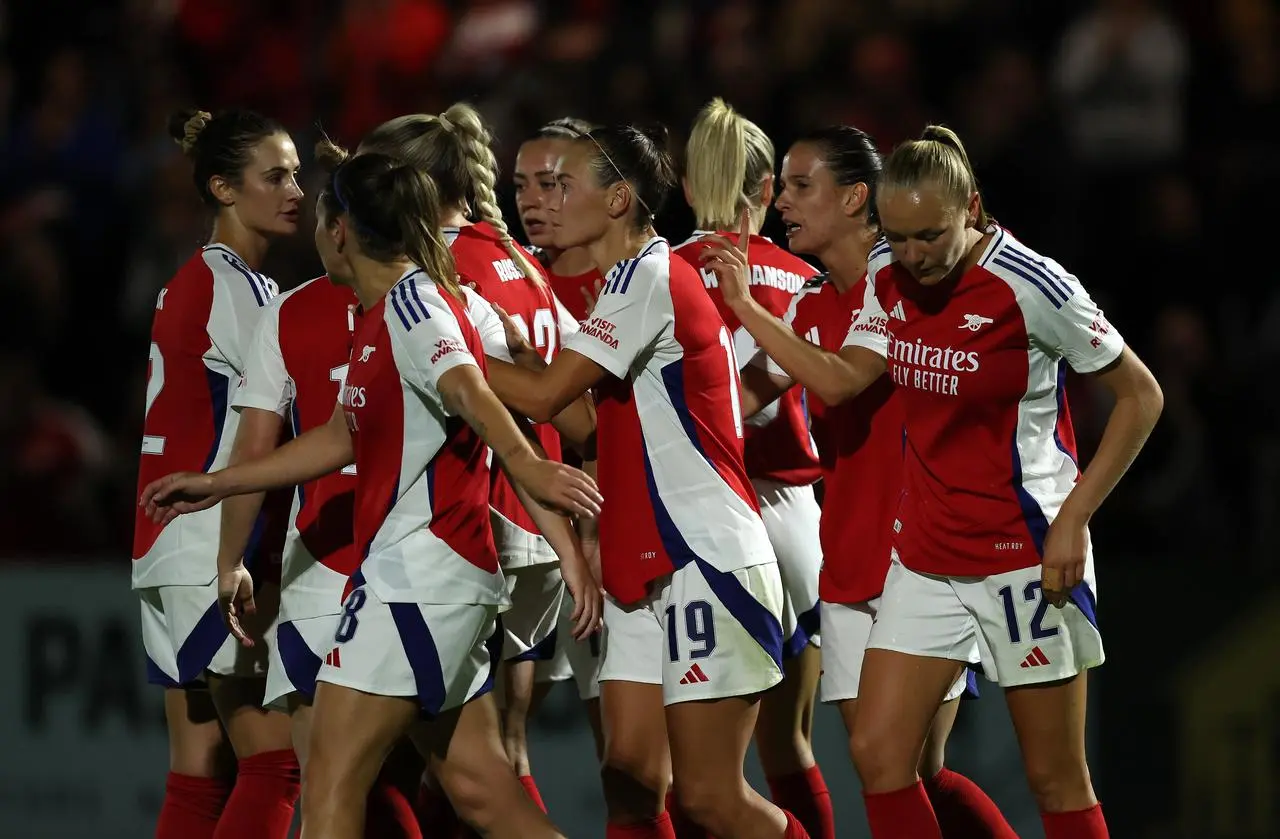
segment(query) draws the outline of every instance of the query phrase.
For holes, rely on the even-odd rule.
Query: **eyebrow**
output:
[[[268,175],[275,173],[286,173],[300,170],[300,165],[291,168],[283,166],[274,166],[264,171],[263,174]]]
[[[938,228],[928,228],[919,230],[909,233],[903,233],[886,228],[882,226],[882,233],[887,236],[896,236],[904,238],[913,238],[917,239],[932,234],[936,235],[941,234],[942,229]]]

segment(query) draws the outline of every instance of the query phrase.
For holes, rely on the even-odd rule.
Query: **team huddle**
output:
[[[327,274],[282,294],[259,269],[272,242],[297,232],[301,199],[298,150],[279,123],[249,111],[181,112],[169,123],[215,220],[212,236],[158,295],[152,333],[133,560],[150,681],[165,687],[171,762],[156,837],[284,839],[301,794],[301,838],[560,837],[535,784],[524,730],[550,684],[573,678],[594,732],[611,839],[835,839],[831,797],[810,748],[815,700],[839,707],[874,839],[1008,839],[1017,835],[980,787],[945,766],[945,742],[977,671],[1003,689],[1048,839],[1108,837],[1085,757],[1086,671],[1104,662],[1088,521],[1140,451],[1163,406],[1159,386],[1069,270],[1021,242],[989,216],[959,137],[936,125],[882,159],[871,136],[845,125],[804,133],[778,162],[766,133],[717,98],[698,114],[678,170],[661,130],[557,119],[520,145],[513,178],[527,249],[514,241],[496,201],[498,169],[488,128],[469,104],[386,121],[349,152],[325,139],[315,153],[327,176],[316,200],[315,246]],[[1089,468],[1079,469],[1064,385],[1067,369],[1096,378],[1116,402]],[[700,228],[677,246],[653,228],[667,198],[681,186]],[[744,763],[753,738],[769,784],[768,799],[744,781]],[[787,248],[758,235],[772,205],[786,228]]]

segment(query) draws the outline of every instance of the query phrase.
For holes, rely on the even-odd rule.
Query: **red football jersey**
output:
[[[776,402],[746,421],[744,459],[749,476],[793,486],[809,485],[817,481],[821,474],[799,389],[792,389]],[[817,272],[813,267],[765,237],[752,235],[747,249],[751,272],[749,289],[752,297],[775,317],[782,318],[794,297]],[[754,357],[758,348],[754,340],[724,303],[715,273],[702,267],[699,257],[702,247],[696,237],[704,234],[695,231],[694,237],[674,251],[698,270],[705,286],[723,320],[733,334],[738,363],[743,366]],[[721,232],[720,235],[736,240],[737,233]]]
[[[265,309],[247,359],[243,383],[233,402],[234,408],[254,408],[277,413],[287,420],[295,437],[329,422],[346,380],[354,329],[354,310],[358,302],[355,293],[320,276],[280,296]],[[286,549],[283,575],[295,605],[309,595],[315,597],[318,615],[334,613],[340,604],[344,586],[359,564],[359,556],[354,547],[352,521],[356,481],[354,465],[296,487],[290,541]],[[297,608],[290,609],[293,620],[306,616]],[[297,539],[306,550],[299,552],[292,548]]]
[[[901,486],[903,433],[902,404],[887,374],[854,399],[831,407],[812,394],[806,394],[812,433],[817,444],[825,492],[819,529],[824,561],[820,577],[819,592],[821,600],[838,603],[859,603],[880,595],[890,563],[893,523]],[[821,278],[810,283],[796,296],[785,318],[796,334],[828,351],[838,352],[863,300],[866,283],[865,276],[842,295],[829,279]],[[787,375],[770,360],[767,368],[776,375]]]
[[[577,330],[577,323],[563,307],[558,305],[549,285],[534,283],[524,274],[503,245],[496,230],[489,224],[481,222],[467,227],[445,229],[461,281],[486,300],[503,308],[548,363],[555,357],[566,334]],[[506,569],[549,558],[544,550],[528,545],[522,534],[538,534],[539,530],[520,501],[504,472],[496,467],[492,472],[490,503],[496,515],[495,537]],[[534,425],[537,436],[550,459],[560,460],[562,456],[560,438],[550,423]]]
[[[951,576],[985,576],[1039,565],[1048,528],[1079,476],[1064,383],[1068,363],[1078,374],[1101,370],[1118,358],[1125,344],[1076,278],[1059,264],[1032,251],[1006,231],[995,226],[981,259],[949,287],[923,287],[895,260],[890,245],[882,242],[871,254],[867,295],[844,343],[869,349],[883,356],[904,404],[906,436],[904,481],[893,542],[904,565],[921,572]]]
[[[546,269],[553,292],[574,319],[581,323],[585,323],[590,314],[588,299],[595,300],[603,284],[603,276],[597,268],[575,275],[557,275]]]
[[[277,293],[274,281],[250,269],[238,255],[221,244],[207,246],[188,260],[158,295],[152,327],[146,404],[139,474],[139,490],[160,477],[178,471],[212,471],[225,467],[234,441],[238,417],[229,407],[244,370],[244,359],[261,312]],[[179,517],[164,527],[151,521],[140,507],[136,512],[132,572],[134,588],[207,584],[215,577],[221,513],[218,507]],[[257,541],[245,552],[250,563],[262,556],[277,560],[285,536],[284,516],[275,516],[269,529],[259,528]]]

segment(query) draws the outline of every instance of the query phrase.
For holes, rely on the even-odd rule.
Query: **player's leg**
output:
[[[292,822],[300,787],[300,768],[293,748],[290,718],[286,712],[264,707],[269,648],[275,644],[275,620],[278,614],[279,587],[269,584],[260,587],[254,596],[258,609],[255,615],[246,616],[246,630],[260,641],[251,648],[245,648],[231,638],[211,663],[210,687],[212,696],[237,758],[237,779],[215,836],[219,839],[284,839]]]
[[[664,632],[650,600],[624,607],[606,596],[604,608],[605,634],[598,682],[603,735],[603,755],[601,759],[601,778],[608,815],[606,839],[674,839],[670,817],[663,807],[671,774],[663,700],[661,652]]]
[[[1086,564],[1085,578],[1062,609],[1050,606],[1040,593],[1040,568],[1034,567],[956,584],[956,588],[981,626],[982,657],[987,676],[1004,687],[1028,779],[1040,808],[1048,839],[1096,839],[1109,835],[1091,783],[1085,752],[1087,681],[1085,671],[1102,663],[1105,657],[1095,617],[1094,586],[1091,561]]]
[[[777,558],[783,588],[784,680],[779,687],[762,695],[755,735],[756,745],[774,803],[793,814],[814,839],[834,839],[835,831],[830,795],[812,752],[812,726],[821,668],[818,589],[822,557],[819,535],[820,512],[811,487],[792,487],[764,481],[755,481],[763,519]]]
[[[148,660],[148,681],[165,688],[164,703],[170,754],[165,796],[157,824],[156,839],[211,839],[231,789],[235,769],[234,758],[201,673],[226,636],[215,611],[208,620],[205,586],[175,586],[139,590],[142,635]],[[183,650],[181,662],[177,651]]]
[[[486,693],[457,708],[442,713],[429,723],[415,727],[413,739],[429,765],[430,770],[447,795],[459,817],[483,836],[499,839],[548,839],[562,836],[528,796],[512,770],[501,739],[499,714],[492,695]]]
[[[756,726],[760,694],[781,682],[782,628],[782,585],[776,564],[771,563],[725,573],[698,559],[677,570],[658,597],[664,620],[663,689],[675,791],[681,809],[717,839],[772,839],[808,835],[793,817],[756,793],[746,782],[743,771],[746,753]]]
[[[503,616],[504,642],[503,659],[502,727],[504,746],[513,768],[532,800],[545,809],[533,778],[528,757],[527,726],[534,707],[537,663],[554,656],[558,624],[565,588],[556,563],[544,563],[516,569],[507,574],[512,606]]]
[[[562,600],[561,614],[557,630],[556,653],[551,661],[538,663],[540,685],[570,678],[574,679],[579,697],[583,702],[595,744],[598,760],[603,758],[604,737],[601,717],[600,686],[600,672],[607,628],[581,642],[572,639],[571,620],[573,605],[571,597],[565,596]]]
[[[924,745],[940,705],[961,676],[965,662],[978,659],[977,627],[948,581],[911,572],[893,558],[869,638],[860,674],[856,710],[852,715],[851,752],[862,783],[867,816],[874,839],[942,839],[939,824],[917,772]]]

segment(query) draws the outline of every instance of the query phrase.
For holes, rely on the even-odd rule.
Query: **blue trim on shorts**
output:
[[[446,700],[447,692],[438,650],[418,603],[388,603],[388,607],[395,623],[407,658],[413,672],[422,713],[430,718],[439,714]]]
[[[967,665],[965,669],[965,688],[960,698],[968,700],[981,698],[977,678],[977,671],[975,665]]]
[[[815,603],[811,609],[797,615],[797,626],[795,632],[784,642],[782,655],[783,659],[791,659],[799,656],[809,644],[812,637],[820,631],[820,603]]]
[[[1099,628],[1096,613],[1096,597],[1087,582],[1082,581],[1069,592],[1069,599],[1076,605],[1087,620],[1097,629]]]
[[[310,700],[314,698],[318,673],[323,663],[322,659],[314,653],[291,621],[279,623],[277,628],[276,641],[279,655],[286,675],[294,690],[306,697]]]
[[[154,661],[148,654],[146,657],[146,679],[147,683],[168,688],[180,688],[182,685],[170,678]]]
[[[221,617],[219,603],[215,599],[193,628],[177,652],[176,661],[178,672],[177,684],[184,685],[196,681],[208,668],[213,658],[230,634]]]
[[[473,696],[468,700],[477,698],[492,691],[494,687],[498,667],[501,661],[501,652],[504,646],[505,634],[501,613],[494,618],[495,628],[485,643],[490,658],[489,672],[485,681]],[[549,637],[553,639],[552,650],[554,654],[554,631]]]
[[[527,650],[505,659],[509,662],[536,661],[549,661],[554,658],[556,650],[557,634],[557,629],[553,628],[547,636]]]

